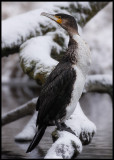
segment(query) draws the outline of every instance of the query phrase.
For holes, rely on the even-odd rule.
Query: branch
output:
[[[53,4],[48,6],[48,7],[40,9],[33,11],[11,18],[2,21],[2,57],[5,56],[7,56],[11,54],[18,53],[20,49],[20,46],[28,39],[39,36],[44,35],[48,32],[52,32],[56,30],[57,30],[57,25],[56,25],[49,20],[45,19],[46,18],[41,18],[40,14],[44,11],[50,12],[57,13],[61,12],[61,11],[68,14],[72,14],[77,20],[81,27],[82,27],[95,15],[110,2],[61,2],[57,2],[55,3],[51,3]],[[57,35],[58,36],[59,36],[58,32]],[[49,23],[50,21],[50,25]]]
[[[79,2],[77,3],[77,7],[74,7],[76,3],[74,1],[74,5],[72,5],[72,7],[74,14],[77,14],[78,13],[80,18],[77,20],[80,26],[83,27],[84,27],[87,22],[93,17],[102,9],[110,2]]]
[[[45,157],[43,158],[46,159],[74,159],[79,154],[82,152],[82,144],[79,138],[78,138],[74,135],[68,132],[64,131],[60,132],[59,130],[58,133],[59,138],[53,143],[51,147],[48,151]]]
[[[5,125],[21,118],[26,116],[30,114],[33,114],[35,109],[37,98],[35,98],[25,104],[9,112],[2,116],[2,125]]]
[[[85,89],[84,92],[93,92],[106,93],[110,95],[112,99],[113,90],[112,77],[111,75],[106,75],[106,74],[104,75],[92,75],[87,77],[85,85]]]

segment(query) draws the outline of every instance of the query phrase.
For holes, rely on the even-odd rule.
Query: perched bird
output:
[[[38,130],[35,135],[30,145],[27,150],[27,152],[29,152],[33,150],[40,141],[47,127],[48,126],[53,124],[56,125],[59,130],[67,130],[67,128],[64,122],[69,118],[74,111],[77,104],[84,88],[85,80],[90,64],[91,60],[90,55],[90,51],[88,46],[78,33],[78,27],[75,18],[70,15],[64,14],[63,13],[52,15],[53,14],[44,13],[44,12],[40,14],[53,20],[58,23],[61,27],[67,31],[69,35],[69,41],[68,48],[65,54],[53,71],[51,73],[43,86],[36,105],[36,109],[38,113],[36,124],[38,128]],[[70,128],[71,133],[73,133],[71,129]]]

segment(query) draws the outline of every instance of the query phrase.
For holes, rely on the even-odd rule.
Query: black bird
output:
[[[53,20],[58,23],[61,27],[67,31],[69,35],[69,41],[68,48],[65,54],[62,59],[51,73],[43,86],[36,105],[36,109],[38,112],[38,114],[36,122],[36,126],[38,126],[38,130],[35,135],[27,151],[28,152],[32,151],[40,141],[46,129],[49,125],[55,124],[59,130],[67,130],[67,128],[65,124],[65,120],[69,118],[74,111],[77,104],[84,88],[85,80],[90,64],[91,61],[90,56],[90,52],[89,48],[85,42],[80,36],[78,33],[78,27],[75,18],[70,15],[59,13],[61,14],[56,14],[54,15],[42,12],[41,15],[45,16]],[[71,133],[73,133],[74,132],[70,129]]]

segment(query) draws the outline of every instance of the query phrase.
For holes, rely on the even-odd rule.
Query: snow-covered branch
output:
[[[43,158],[46,159],[72,159],[76,157],[76,156],[82,152],[82,144],[79,138],[72,134],[68,132],[64,131],[60,132],[59,130],[58,133],[59,138],[53,143],[51,147],[48,151],[45,157]]]
[[[113,91],[112,76],[110,75],[106,75],[106,74],[104,75],[91,75],[87,77],[86,81],[85,88],[84,92],[97,92],[104,93],[108,93],[111,97],[112,98]]]
[[[13,54],[18,52],[20,51],[20,47],[27,39],[31,39],[33,37],[39,36],[46,35],[47,32],[56,32],[57,29],[57,25],[49,20],[43,17],[43,18],[40,16],[41,12],[45,11],[53,13],[63,12],[64,13],[71,14],[76,18],[78,23],[80,26],[84,26],[93,16],[97,14],[98,10],[99,11],[109,3],[110,2],[52,2],[47,6],[49,7],[45,6],[43,8],[39,9],[11,18],[2,21],[2,57],[4,56],[8,56],[9,54]],[[61,43],[61,39],[57,42],[57,41],[55,42],[61,44],[60,45],[65,45],[65,41],[62,42],[62,44]],[[57,35],[58,36],[59,36],[58,32]]]
[[[34,113],[36,104],[37,98],[32,99],[31,101],[29,101],[25,104],[24,104],[21,106],[9,112],[2,116],[2,125],[4,125],[19,119],[30,114],[33,114]]]

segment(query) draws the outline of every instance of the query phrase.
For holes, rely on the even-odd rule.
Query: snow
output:
[[[110,4],[102,10],[93,18],[89,21],[83,29],[81,35],[87,42],[89,45],[91,49],[92,57],[92,63],[90,73],[99,74],[112,74],[112,22],[112,16],[110,10],[112,10],[111,6],[113,6]]]
[[[2,48],[8,47],[10,48],[16,45],[20,45],[26,40],[30,37],[32,36],[42,35],[42,33],[41,29],[40,24],[45,24],[45,26],[49,26],[49,21],[51,26],[56,26],[58,25],[45,17],[42,18],[42,16],[40,14],[45,11],[45,12],[52,13],[54,14],[56,9],[57,12],[58,10],[59,12],[60,8],[53,5],[57,4],[60,5],[57,1],[56,3],[48,3],[51,5],[47,6],[49,7],[45,6],[39,9],[20,15],[2,21]],[[68,5],[68,2],[62,2],[61,5]]]
[[[51,1],[53,2],[48,2],[43,4],[43,7],[47,8],[48,5],[49,9],[51,7],[55,7],[53,6],[57,7],[59,6],[60,7],[69,7],[69,3],[67,2],[55,2]]]
[[[36,130],[36,125],[35,121],[36,123],[37,112],[35,112],[30,120],[23,130],[23,131],[19,133],[19,134],[15,136],[15,140],[17,141],[21,141],[24,140],[25,142],[25,138],[26,136],[26,141],[31,140],[32,140],[33,136],[34,137]],[[35,100],[35,104],[36,103],[36,99],[35,98],[33,101]]]
[[[50,56],[51,52],[52,49],[56,49],[56,52],[59,54],[62,49],[63,51],[63,49],[60,45],[53,41],[54,37],[55,39],[56,35],[58,35],[64,39],[64,43],[66,47],[68,45],[68,41],[69,39],[68,35],[66,35],[64,30],[56,29],[56,32],[52,32],[54,31],[48,33],[43,36],[39,36],[34,38],[32,38],[21,45],[20,50],[20,62],[24,62],[24,67],[27,68],[33,68],[33,70],[32,70],[34,77],[39,73],[46,73],[48,75],[57,64],[59,62],[57,61]],[[36,65],[33,67],[32,66],[32,65]],[[33,61],[34,63],[34,64],[32,63]]]
[[[79,103],[78,103],[74,112],[70,118],[66,121],[66,123],[76,134],[76,136],[66,131],[58,131],[59,137],[52,145],[50,149],[47,152],[45,159],[52,158],[56,158],[61,159],[65,158],[67,159],[72,157],[74,153],[74,152],[78,154],[82,152],[82,144],[86,142],[86,144],[90,143],[91,139],[92,139],[93,135],[96,131],[96,127],[86,116],[83,112]],[[34,137],[36,130],[36,128],[35,123],[36,125],[37,112],[35,112],[33,116],[26,126],[25,127],[15,138],[15,140],[21,141],[22,140],[32,140],[33,136]],[[36,98],[34,98],[33,100],[34,104],[36,102]],[[81,137],[81,142],[80,140]]]
[[[6,2],[2,2],[2,19],[5,19],[10,16],[11,17],[12,17],[21,13],[23,13],[31,10],[40,8],[43,4],[42,2],[37,2],[39,3],[33,2],[32,3],[30,2],[31,3],[25,2],[12,2],[14,3]],[[12,11],[13,9],[13,13]]]
[[[23,44],[21,47],[20,58],[20,62],[23,58],[25,62],[26,60],[26,65],[24,66],[29,67],[31,67],[31,62],[34,61],[35,61],[35,65],[36,63],[33,73],[34,73],[34,77],[37,73],[50,72],[51,72],[51,71],[55,65],[57,65],[58,62],[56,60],[52,59],[50,55],[52,47],[58,48],[56,49],[59,50],[61,49],[59,45],[58,45],[54,42],[53,41],[53,37],[49,35],[45,36],[41,36],[36,38],[33,38],[29,40],[24,43]]]
[[[92,133],[95,133],[96,131],[96,127],[94,123],[89,120],[83,112],[79,103],[78,101],[78,103],[75,110],[69,119],[65,122],[67,126],[69,126],[75,133],[79,138],[80,136],[80,134],[86,133],[86,134],[85,138],[83,135],[82,139],[83,137],[83,140],[88,140],[88,143],[91,139]],[[90,138],[89,136],[90,133]]]
[[[47,3],[45,3],[42,8],[31,11],[27,13],[21,14],[23,15],[14,16],[11,18],[2,21],[2,48],[7,48],[5,47],[11,48],[15,46],[19,46],[29,38],[36,36],[42,35],[42,31],[40,25],[42,24],[46,26],[55,26],[56,28],[57,24],[55,23],[54,23],[50,20],[45,17],[41,18],[43,17],[40,15],[42,12],[46,12],[54,14],[55,13],[60,13],[61,11],[61,7],[67,7],[68,9],[69,4],[71,4],[74,2],[48,2],[48,6]],[[67,10],[63,9],[62,8],[62,12],[68,14],[70,14]],[[85,4],[84,2],[83,6]]]
[[[2,48],[9,47],[11,48],[13,45],[20,45],[22,42],[22,38],[24,42],[28,37],[30,37],[31,33],[34,37],[38,31],[41,32],[40,30],[39,23],[37,22],[42,22],[43,19],[41,18],[40,14],[42,11],[42,9],[40,9],[36,11],[33,11],[26,13],[22,15],[17,16],[12,18],[10,18],[6,20],[2,21]]]
[[[82,145],[80,140],[74,135],[68,132],[64,131],[60,132],[62,131],[59,131],[59,137],[57,141],[56,139],[56,142],[52,144],[52,146],[48,151],[45,157],[45,159],[51,158],[66,159],[72,159],[70,158],[74,155],[75,151],[76,153],[80,153],[82,150]],[[75,147],[73,146],[72,142],[74,143]]]
[[[110,74],[106,74],[101,76],[101,74],[96,74],[98,75],[91,75],[87,77],[86,82],[88,83],[90,83],[93,82],[91,83],[98,82],[100,83],[100,81],[102,85],[112,84],[112,76]]]
[[[71,159],[74,153],[81,153],[82,149],[82,144],[87,144],[91,142],[93,136],[96,131],[96,127],[94,123],[89,120],[83,112],[79,103],[78,103],[74,112],[69,119],[65,122],[67,126],[68,126],[75,132],[76,136],[68,132],[64,131],[58,131],[59,135],[59,138],[55,141],[57,142],[53,143],[51,147],[48,151],[45,157],[45,159],[48,158],[52,158],[67,159]],[[73,147],[72,142],[75,143],[75,148]],[[80,138],[81,136],[81,140],[80,142]]]
[[[58,53],[62,48],[56,43],[53,40],[55,34],[61,34],[65,41],[65,47],[68,43],[68,38],[61,28],[55,30],[57,31],[48,33],[43,36],[40,24],[47,26],[53,26],[58,28],[57,24],[53,22],[45,17],[40,16],[41,12],[46,11],[44,12],[54,13],[57,9],[59,12],[59,8],[52,6],[56,4],[62,6],[67,7],[68,3],[64,2],[49,2],[49,8],[46,7],[47,3],[45,3],[44,8],[37,10],[15,17],[6,20],[2,22],[2,47],[11,47],[17,45],[21,45],[20,60],[24,59],[26,62],[26,67],[32,67],[31,62],[35,60],[34,77],[38,73],[46,72],[50,73],[53,68],[58,62],[52,58],[51,58],[50,54],[53,47],[57,49]],[[97,75],[97,79],[105,84],[113,82],[109,74],[112,73],[112,27],[110,22],[109,25],[106,21],[106,13],[102,10],[85,26],[83,30],[79,27],[79,32],[82,37],[86,40],[91,48],[92,52],[92,64],[90,73],[96,73],[98,74],[103,73],[107,73],[107,75],[104,75],[104,79],[102,79],[101,75]],[[86,142],[88,143],[92,140],[93,135],[96,131],[96,127],[94,123],[89,120],[83,112],[81,108],[79,102],[76,108],[70,119],[65,122],[76,133],[77,137],[65,131],[59,133],[60,138],[55,142],[46,154],[45,158],[59,158],[57,159],[66,158],[71,158],[75,151],[74,147],[72,145],[71,141],[75,142],[75,144],[79,153],[82,151],[82,143]],[[14,138],[17,140],[31,140],[35,134],[36,128],[35,124],[37,113],[36,112],[22,132],[21,132]],[[10,74],[7,70],[4,75],[3,80],[7,80]],[[87,77],[87,80],[94,81],[96,74],[94,78],[94,76]],[[77,2],[84,5],[89,7],[87,2]],[[35,36],[39,35],[39,37],[31,38],[30,40],[26,40],[32,35]],[[26,41],[26,42],[22,44],[22,41]],[[61,149],[64,153],[62,155]],[[85,16],[83,13],[81,16]],[[10,62],[8,65],[10,66]],[[80,138],[81,136],[81,142]]]
[[[89,4],[89,2],[77,2],[78,4],[83,6],[85,8],[91,8]]]

